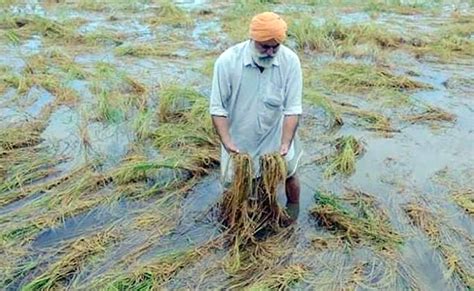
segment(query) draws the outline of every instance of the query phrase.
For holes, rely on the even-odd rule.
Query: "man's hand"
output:
[[[284,118],[283,125],[282,140],[281,138],[280,155],[285,156],[288,152],[296,131],[298,125],[299,119],[299,115],[286,115]]]
[[[229,129],[228,121],[227,117],[223,116],[218,116],[212,115],[212,119],[214,126],[225,149],[229,154],[233,153],[237,153],[241,152],[239,150],[231,140],[229,133]]]
[[[240,152],[238,148],[230,141],[223,143],[223,145],[226,150],[229,154],[234,153],[238,153]]]
[[[286,156],[289,150],[289,145],[287,144],[281,144],[280,149],[280,153],[282,156]]]

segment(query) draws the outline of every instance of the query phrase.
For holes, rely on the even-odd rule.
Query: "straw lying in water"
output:
[[[257,281],[256,283],[249,286],[247,290],[285,290],[289,289],[292,285],[303,279],[308,270],[306,266],[302,264],[294,264],[286,267],[281,267],[274,270],[266,276]]]
[[[468,214],[473,215],[474,215],[474,190],[470,189],[466,189],[468,190],[463,190],[455,191],[452,195],[453,198],[456,203],[465,210]]]
[[[400,131],[395,129],[391,126],[390,120],[385,116],[379,113],[373,111],[360,109],[356,106],[349,104],[343,103],[341,104],[337,104],[336,107],[339,111],[345,114],[356,116],[358,119],[356,124],[364,127],[368,130],[370,130],[387,133],[396,132]]]
[[[46,290],[67,288],[70,280],[81,271],[82,268],[88,260],[90,260],[95,256],[105,251],[107,246],[112,243],[117,238],[117,234],[110,230],[93,235],[90,237],[78,239],[60,251],[63,256],[58,261],[53,264],[43,273],[24,286],[22,290]]]
[[[197,261],[214,249],[221,246],[221,237],[217,237],[198,247],[159,254],[150,262],[143,265],[139,262],[135,263],[130,263],[131,267],[126,274],[119,276],[113,275],[111,282],[109,278],[101,279],[95,283],[96,287],[106,285],[106,290],[159,290],[163,288],[162,286],[172,278],[178,272],[185,267]]]
[[[444,110],[440,108],[437,108],[433,106],[426,105],[426,109],[422,113],[411,115],[406,116],[402,119],[411,123],[425,122],[442,121],[449,122],[453,122],[457,119],[455,115]]]
[[[376,89],[395,90],[411,90],[421,88],[430,88],[429,85],[412,80],[406,76],[401,76],[395,75],[385,68],[362,64],[354,64],[343,62],[334,62],[327,65],[321,72],[320,79],[329,88],[337,91],[338,92],[365,92]]]
[[[404,210],[413,225],[421,229],[428,237],[431,243],[440,253],[444,259],[448,269],[448,273],[446,275],[448,278],[456,274],[469,290],[474,284],[474,278],[472,262],[460,259],[460,249],[455,249],[449,242],[444,244],[443,239],[446,235],[440,227],[439,220],[436,216],[436,214],[423,207],[422,205],[414,203],[410,203],[404,206]]]
[[[389,250],[402,243],[402,238],[398,233],[391,229],[387,216],[380,207],[377,207],[373,197],[361,192],[351,192],[343,199],[330,194],[320,193],[315,196],[318,203],[310,212],[317,220],[319,224],[350,245],[364,244],[373,245],[378,249]],[[344,201],[349,202],[349,206],[342,205]]]

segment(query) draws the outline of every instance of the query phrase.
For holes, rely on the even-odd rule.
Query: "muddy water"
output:
[[[449,184],[464,189],[473,189],[474,159],[474,61],[465,59],[457,63],[439,63],[426,59],[416,59],[402,51],[394,51],[389,63],[399,73],[411,71],[419,73],[414,79],[431,85],[433,89],[413,92],[410,98],[442,109],[457,116],[454,122],[406,123],[401,117],[419,109],[405,108],[382,108],[400,132],[388,138],[355,126],[348,122],[338,130],[328,131],[328,119],[319,109],[306,104],[303,122],[305,156],[299,172],[302,188],[298,220],[291,240],[287,246],[291,251],[285,263],[302,263],[309,267],[311,273],[296,288],[318,286],[323,289],[342,289],[356,265],[372,266],[368,286],[380,289],[404,289],[414,285],[424,290],[463,289],[458,279],[445,279],[446,265],[424,234],[410,224],[402,209],[405,203],[422,199],[445,218],[445,228],[457,227],[473,237],[474,221],[452,203]],[[138,265],[144,265],[163,254],[195,248],[220,233],[212,210],[222,194],[217,169],[192,189],[180,203],[180,211],[176,214],[175,227],[162,235],[157,235],[158,226],[147,229],[139,229],[130,222],[141,215],[159,213],[163,206],[153,204],[153,200],[147,202],[122,200],[102,204],[76,216],[67,218],[58,227],[41,231],[27,248],[33,257],[43,256],[43,264],[56,260],[54,249],[84,237],[110,229],[119,230],[121,238],[93,262],[89,262],[75,280],[76,287],[89,283],[92,279],[118,269],[122,271],[129,269],[119,264],[133,253]],[[341,196],[348,188],[370,193],[387,210],[392,226],[406,237],[404,245],[397,252],[396,263],[367,247],[358,247],[348,252],[337,250],[315,250],[311,243],[313,236],[328,235],[326,231],[316,226],[309,213],[314,204],[314,194],[318,191],[329,191]],[[61,171],[68,172],[92,159],[99,159],[110,169],[132,150],[136,141],[130,119],[114,124],[96,121],[87,114],[97,103],[87,80],[72,80],[67,84],[81,96],[78,106],[55,106],[42,134],[43,145],[69,160],[59,165]],[[98,62],[110,63],[151,88],[147,106],[155,107],[159,100],[159,85],[171,82],[189,85],[208,95],[211,80],[199,72],[197,65],[203,60],[191,60],[190,48],[184,48],[181,57],[169,59],[164,58],[116,56],[113,52],[114,44],[108,44],[94,49],[75,49],[74,61],[90,70]],[[86,19],[77,32],[84,34],[105,30],[123,35],[125,41],[145,42],[154,40],[163,33],[163,28],[149,26],[141,19],[120,10],[118,20],[111,20],[106,12],[85,12],[69,7],[44,9],[33,1],[30,5],[12,8],[15,13],[32,13],[55,19],[68,15]],[[383,12],[375,19],[365,11],[345,11],[333,16],[346,25],[361,23],[389,24],[393,31],[411,34],[430,33],[447,21],[455,8],[463,12],[473,12],[467,3],[454,6],[446,5],[440,14],[404,15]],[[330,143],[334,137],[351,134],[363,140],[366,151],[357,161],[355,173],[348,177],[341,176],[325,179],[323,174],[325,166],[310,162],[332,148]],[[0,120],[3,126],[38,119],[43,109],[54,104],[55,97],[41,87],[34,87],[26,94],[17,98],[15,90],[8,90],[0,100]],[[225,251],[218,250],[181,271],[165,286],[171,288],[221,288],[229,278],[219,263],[225,255]],[[193,49],[222,51],[231,42],[222,31],[219,18],[221,11],[217,8],[214,16],[197,20],[192,30],[173,28],[174,32],[191,36]],[[21,43],[18,50],[10,45],[0,44],[0,63],[19,73],[24,66],[24,55],[32,55],[47,48],[41,36],[36,36]],[[335,94],[331,97],[371,110],[379,108],[380,104],[352,95]],[[9,215],[42,197],[34,195],[0,208],[0,218]],[[190,12],[215,7],[208,1],[178,1],[179,6]],[[318,67],[334,60],[333,56],[302,55],[306,63]],[[397,265],[395,277],[388,283],[382,282],[391,263]],[[280,5],[275,10],[284,11],[310,9],[304,5]],[[324,24],[323,12],[315,10],[315,23]],[[81,142],[83,130],[88,132],[88,148]],[[455,242],[460,249],[466,246],[466,240],[460,239]],[[21,276],[13,286],[19,287],[24,280]],[[112,186],[99,195],[115,191]],[[284,206],[284,197],[280,192],[280,201]],[[29,261],[27,255],[17,260]],[[468,258],[473,255],[468,251],[464,256]]]

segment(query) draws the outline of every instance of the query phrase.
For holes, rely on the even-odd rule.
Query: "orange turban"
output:
[[[287,25],[285,21],[278,15],[272,12],[266,12],[259,14],[255,15],[251,21],[249,30],[250,36],[253,40],[261,42],[270,40],[275,39],[278,43],[282,43],[286,37]]]

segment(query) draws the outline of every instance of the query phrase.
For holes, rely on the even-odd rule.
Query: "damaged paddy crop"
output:
[[[359,289],[402,290],[469,289],[474,285],[472,259],[473,199],[472,102],[473,8],[469,0],[452,3],[445,1],[369,1],[363,4],[353,1],[207,1],[115,0],[111,1],[0,1],[0,258],[0,290],[114,290],[199,289],[294,290],[307,289],[340,290]],[[288,23],[288,36],[284,44],[296,52],[302,63],[304,82],[304,109],[300,124],[303,153],[297,173],[301,189],[299,204],[285,204],[285,181],[287,174],[285,159],[277,153],[265,155],[258,162],[262,176],[252,180],[255,165],[247,154],[232,155],[234,166],[225,169],[236,177],[225,189],[220,174],[220,143],[207,110],[216,56],[235,43],[248,37],[248,22],[254,14],[266,10],[277,11]],[[439,172],[447,175],[442,184],[433,179]],[[443,131],[431,130],[442,125]]]

